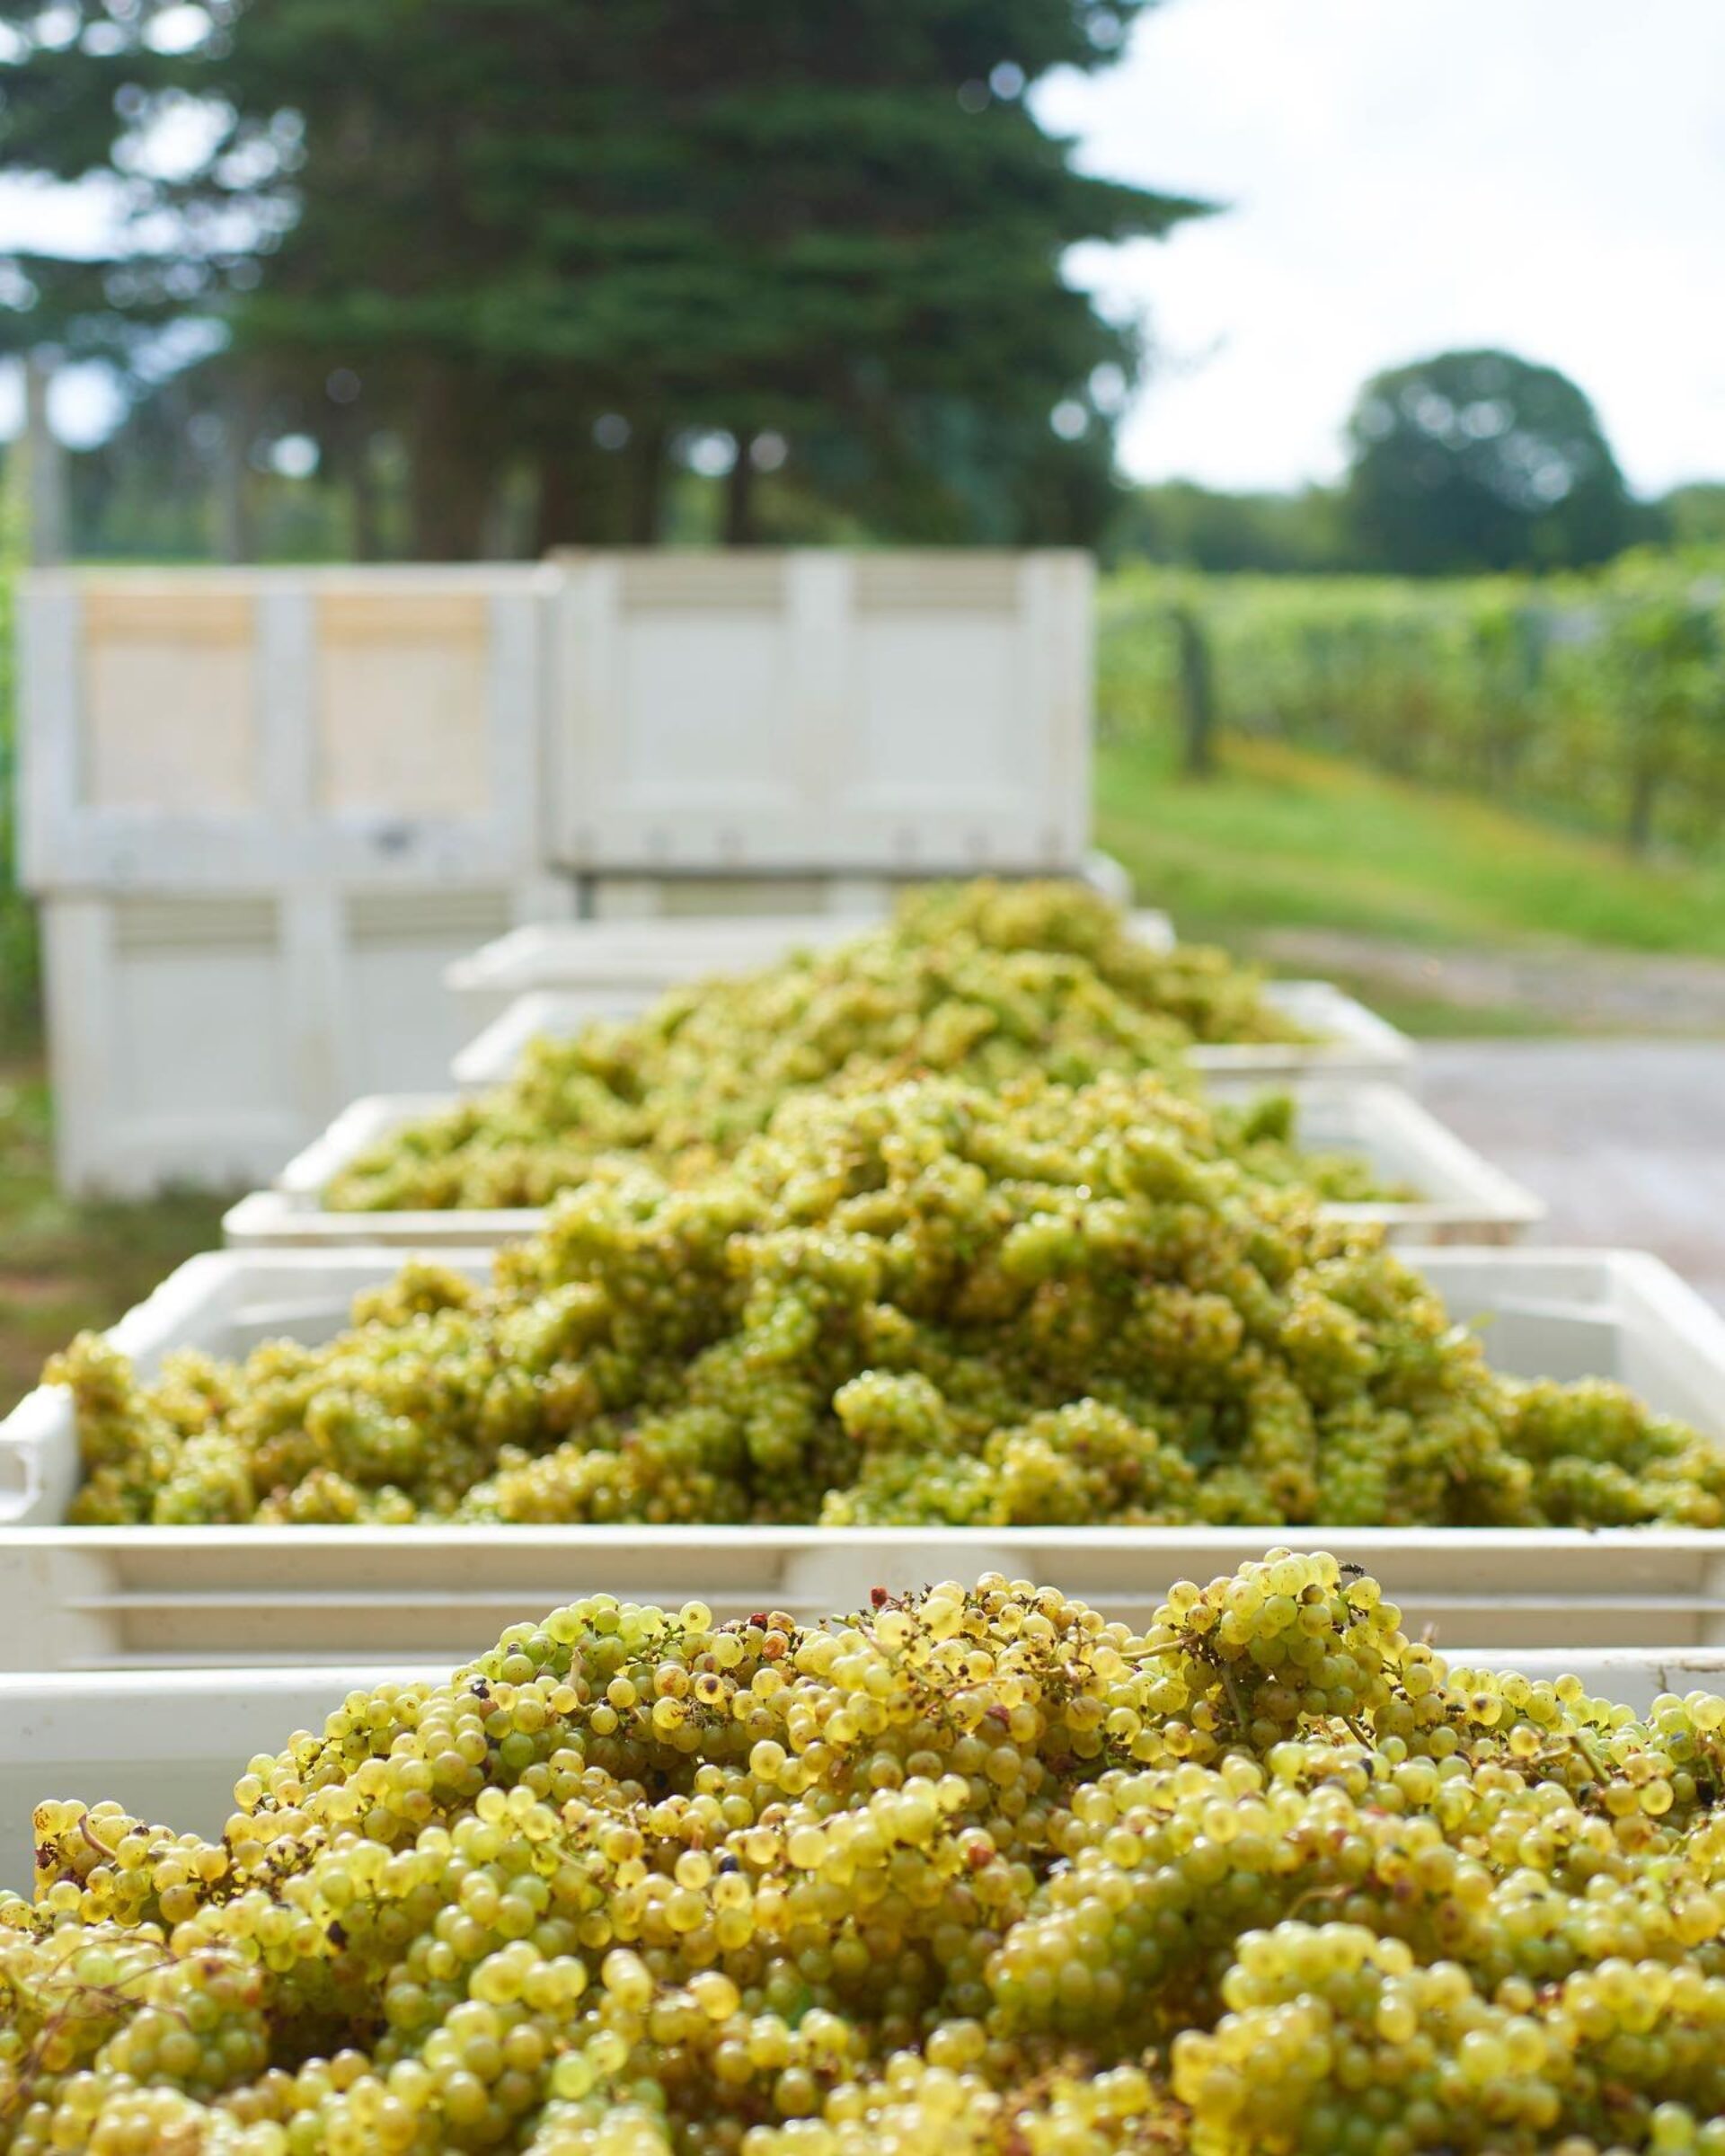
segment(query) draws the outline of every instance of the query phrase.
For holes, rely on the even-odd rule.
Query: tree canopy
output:
[[[1345,500],[1336,489],[1311,485],[1296,493],[1223,491],[1181,479],[1137,487],[1124,495],[1105,536],[1104,558],[1115,561],[1137,558],[1206,572],[1249,571],[1306,575],[1362,567],[1347,525]]]
[[[1587,396],[1564,374],[1499,350],[1453,351],[1377,375],[1365,385],[1349,422],[1349,518],[1365,558],[1388,570],[1416,574],[1580,565],[1607,559],[1632,535],[1633,511],[1623,477]]]
[[[1007,540],[1088,538],[1108,510],[1114,403],[1140,360],[1134,332],[1103,319],[1062,273],[1075,243],[1159,234],[1200,205],[1075,172],[1068,145],[1041,129],[1022,92],[1050,67],[1105,66],[1147,0],[774,0],[752,8],[707,0],[0,0],[13,53],[0,69],[0,153],[13,170],[110,178],[120,212],[112,245],[93,262],[21,257],[13,264],[13,338],[145,362],[169,325],[209,325],[211,394],[288,411],[331,460],[360,459],[379,427],[407,441],[421,552],[471,553],[501,474],[531,471],[543,542],[656,536],[672,445],[696,433],[730,443],[730,535],[755,535],[759,475],[784,464],[782,490],[804,474],[828,504],[888,535]]]

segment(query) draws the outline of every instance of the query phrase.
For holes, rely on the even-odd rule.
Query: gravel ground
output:
[[[1376,982],[1406,994],[1432,996],[1464,1007],[1519,1009],[1545,1015],[1579,1030],[1687,1036],[1725,1033],[1725,962],[1711,959],[1583,950],[1566,945],[1519,947],[1512,950],[1428,950],[1345,932],[1299,929],[1273,931],[1259,941],[1262,956],[1322,976],[1339,969],[1367,984]]]
[[[1644,1248],[1662,1257],[1717,1305],[1725,1310],[1725,1042],[1612,1039],[1445,1042],[1423,1045],[1421,1097],[1436,1116],[1544,1198],[1552,1209],[1540,1241]]]

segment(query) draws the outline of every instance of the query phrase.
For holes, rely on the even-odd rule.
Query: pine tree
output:
[[[194,20],[181,0],[66,0],[53,11],[0,0],[21,54],[0,73],[0,149],[12,169],[123,174],[135,214],[102,261],[17,261],[34,296],[13,336],[138,356],[188,318],[217,326],[226,346],[218,368],[259,398],[289,396],[332,456],[385,423],[410,443],[419,549],[429,555],[471,553],[500,473],[529,465],[538,478],[542,541],[650,540],[658,535],[671,444],[689,429],[725,430],[739,445],[726,505],[730,537],[756,536],[760,501],[751,444],[782,436],[804,491],[884,535],[1011,539],[1090,536],[1109,507],[1111,422],[1090,387],[1100,368],[1134,374],[1136,345],[1061,277],[1074,243],[1160,234],[1199,205],[1077,173],[1067,146],[1039,128],[1022,91],[1051,67],[1106,65],[1140,0],[208,0],[206,33],[171,54],[152,48]],[[358,376],[360,426],[322,389]],[[201,125],[208,139],[180,170],[160,159]]]

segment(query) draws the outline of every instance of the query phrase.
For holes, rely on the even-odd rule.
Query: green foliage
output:
[[[1623,478],[1587,397],[1567,376],[1500,350],[1453,351],[1375,376],[1362,392],[1348,429],[1352,454],[1347,503],[1349,524],[1366,561],[1395,573],[1425,574],[1580,565],[1607,560],[1632,537],[1632,510]]]
[[[1119,505],[1104,536],[1102,552],[1111,563],[1137,559],[1208,572],[1252,571],[1314,574],[1363,567],[1348,526],[1343,499],[1338,490],[1312,486],[1296,494],[1221,492],[1179,480],[1134,489]]]
[[[1588,1027],[1585,1007],[1555,1012],[1548,990],[1521,994],[1515,971],[1497,974],[1496,1001],[1483,1006],[1450,966],[1411,976],[1393,956],[1384,968],[1371,965],[1366,942],[1506,954],[1533,938],[1616,951],[1725,954],[1725,860],[1632,859],[1614,844],[1477,794],[1410,785],[1358,762],[1258,737],[1233,736],[1212,778],[1193,782],[1181,773],[1176,738],[1148,725],[1098,749],[1097,840],[1130,870],[1143,900],[1168,907],[1189,932],[1251,951],[1272,931],[1331,930],[1360,938],[1365,971],[1326,959],[1322,967],[1409,1032],[1526,1032]],[[1604,959],[1621,979],[1640,968]]]
[[[1624,837],[1637,851],[1659,844],[1702,854],[1716,852],[1725,815],[1725,578],[1707,557],[1633,552],[1594,578],[1399,582],[1387,579],[1199,579],[1142,570],[1124,572],[1106,586],[1101,604],[1099,680],[1103,735],[1122,740],[1181,731],[1181,615],[1198,624],[1208,646],[1216,727],[1348,756],[1410,781],[1473,791]]]
[[[232,1197],[208,1192],[171,1191],[145,1201],[72,1201],[55,1188],[49,1091],[36,1071],[0,1067],[0,1416],[37,1382],[45,1356],[79,1329],[108,1327],[150,1293],[168,1272],[197,1252],[220,1242],[220,1217]]]
[[[676,441],[690,429],[725,431],[741,446],[729,489],[728,535],[747,539],[759,526],[756,442],[783,436],[831,509],[861,513],[882,535],[942,538],[1084,537],[1106,513],[1111,425],[1089,388],[1098,368],[1134,371],[1135,339],[1102,320],[1059,273],[1072,244],[1158,234],[1197,205],[1075,172],[1066,144],[1042,132],[1021,92],[1049,68],[1104,66],[1144,0],[864,0],[846,9],[796,0],[738,14],[693,0],[226,0],[202,40],[172,57],[149,49],[157,18],[186,14],[170,0],[75,0],[47,16],[30,0],[0,0],[24,57],[5,68],[0,147],[13,169],[63,175],[123,169],[138,222],[106,263],[22,262],[40,297],[22,333],[114,349],[186,316],[218,323],[234,341],[222,384],[316,434],[331,464],[361,466],[379,427],[410,443],[420,552],[473,553],[501,474],[526,465],[539,478],[539,541],[656,538]],[[188,96],[213,116],[212,144],[192,170],[164,179],[135,155],[143,131]],[[1073,439],[1050,433],[1051,409],[1074,404]]]
[[[1660,527],[1660,534],[1676,545],[1688,547],[1725,547],[1725,482],[1694,482],[1673,490],[1653,506],[1652,514]]]
[[[1662,799],[1676,786],[1703,786],[1706,805],[1717,812],[1721,770],[1725,764],[1725,585],[1719,577],[1675,577],[1658,557],[1627,557],[1615,574],[1603,613],[1601,684],[1620,718],[1629,782],[1626,836],[1635,851],[1645,851],[1655,836]]]

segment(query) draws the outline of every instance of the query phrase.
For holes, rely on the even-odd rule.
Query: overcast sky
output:
[[[1123,463],[1136,477],[1189,476],[1224,487],[1285,487],[1337,473],[1340,428],[1360,383],[1374,370],[1449,347],[1497,343],[1566,370],[1591,394],[1633,486],[1650,492],[1694,476],[1725,478],[1725,0],[1169,0],[1140,21],[1122,64],[1096,79],[1056,78],[1036,93],[1045,123],[1079,137],[1091,168],[1216,199],[1225,213],[1181,227],[1168,242],[1092,253],[1082,272],[1112,305],[1148,309],[1160,365],[1123,431]],[[0,244],[25,233],[77,249],[100,230],[102,209],[91,198],[51,199],[0,177]],[[111,409],[87,384],[68,384],[58,411],[67,431],[88,438]],[[11,431],[15,390],[0,374],[0,430]]]
[[[1124,62],[1100,78],[1051,80],[1037,95],[1045,123],[1081,137],[1092,169],[1226,202],[1227,212],[1086,266],[1086,279],[1114,298],[1147,306],[1163,359],[1123,433],[1123,461],[1134,476],[1188,476],[1224,487],[1281,487],[1337,473],[1340,429],[1360,382],[1375,369],[1448,347],[1499,344],[1570,373],[1593,399],[1632,485],[1651,491],[1694,476],[1725,478],[1725,5],[1712,0],[1167,0],[1139,22]]]

